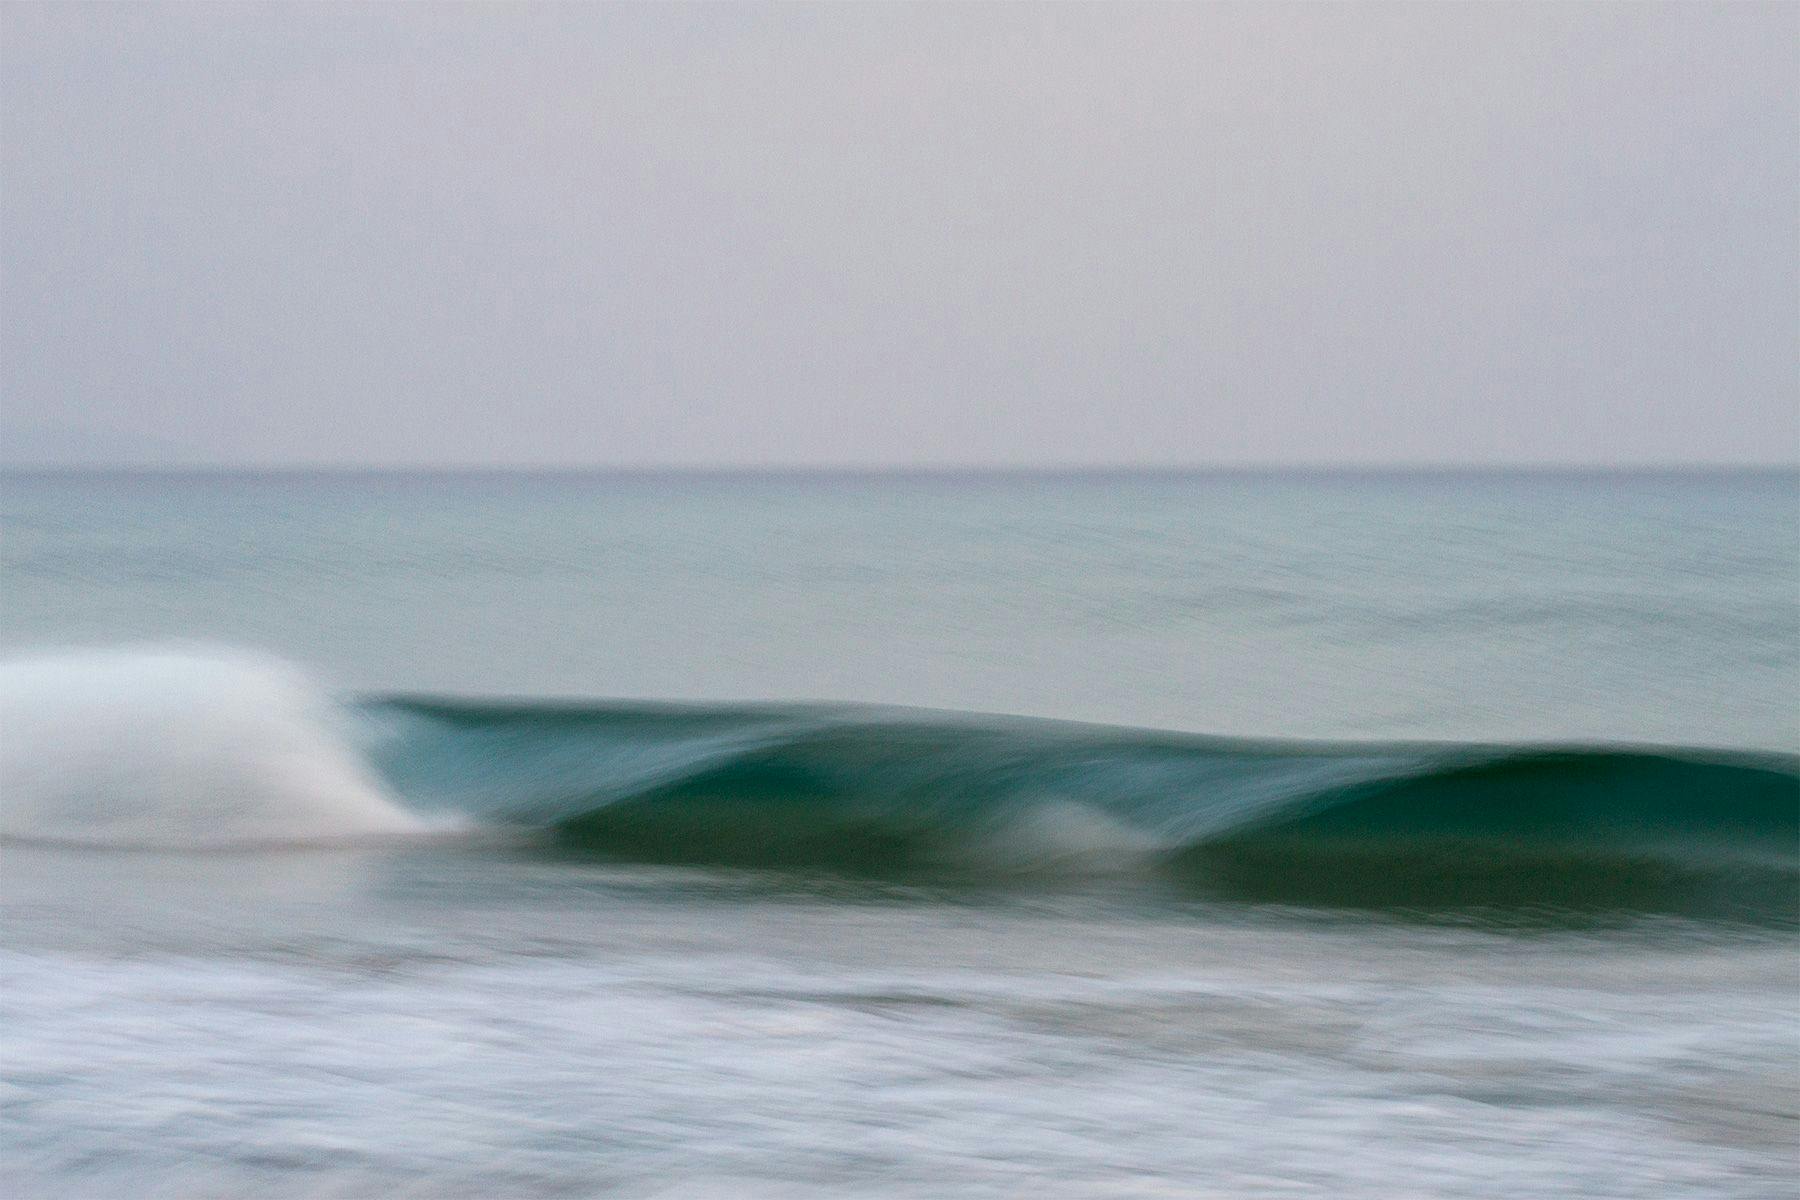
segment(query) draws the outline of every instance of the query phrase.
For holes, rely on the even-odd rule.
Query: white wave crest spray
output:
[[[71,652],[0,662],[0,837],[81,844],[196,849],[329,842],[414,832],[423,824],[392,801],[338,732],[331,704],[297,668],[274,659],[215,647],[143,647]]]

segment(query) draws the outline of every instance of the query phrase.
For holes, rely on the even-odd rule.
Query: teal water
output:
[[[1790,472],[1718,475],[1323,475],[922,477],[436,476],[11,477],[4,488],[5,647],[197,638],[286,655],[344,691],[700,700],[837,700],[1042,716],[1253,737],[1647,741],[1795,751],[1800,481]]]
[[[17,474],[0,477],[0,1180],[16,1195],[1194,1195],[1788,1195],[1800,1142],[1800,473],[1416,474],[637,475]]]

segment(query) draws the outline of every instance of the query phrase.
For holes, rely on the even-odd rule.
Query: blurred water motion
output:
[[[1800,1103],[1793,1053],[1800,786],[1793,702],[1800,689],[1800,482],[1792,473],[1684,475],[792,477],[6,476],[0,683],[0,900],[0,1183],[18,1196],[1018,1196],[1775,1196],[1790,1190]]]

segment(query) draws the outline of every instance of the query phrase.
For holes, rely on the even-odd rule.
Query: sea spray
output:
[[[0,663],[0,837],[68,843],[193,849],[329,841],[414,832],[422,824],[396,804],[337,734],[338,715],[298,669],[276,660],[212,647],[149,647],[48,655]]]

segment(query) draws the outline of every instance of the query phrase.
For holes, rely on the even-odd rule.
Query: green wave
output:
[[[413,804],[453,809],[495,824],[529,828],[560,849],[634,860],[985,879],[1049,873],[1135,873],[1205,894],[1267,902],[1388,907],[1545,906],[1563,909],[1668,911],[1800,923],[1800,761],[1791,755],[1638,747],[1401,743],[1333,744],[1262,742],[1022,719],[870,708],[781,705],[702,706],[517,703],[388,698],[363,703],[374,762]]]

